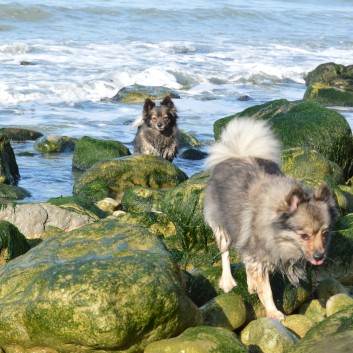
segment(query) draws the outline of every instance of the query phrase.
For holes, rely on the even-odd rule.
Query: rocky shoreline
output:
[[[353,104],[351,97],[352,68],[329,63],[319,67],[307,76],[308,90],[302,102],[291,102],[284,100],[271,101],[217,121],[214,125],[215,140],[230,120],[249,115],[268,120],[283,144],[282,171],[314,187],[326,181],[333,191],[341,216],[335,226],[328,262],[319,268],[308,267],[308,280],[295,288],[280,275],[273,275],[272,283],[276,304],[287,316],[283,323],[264,317],[264,310],[256,295],[248,294],[244,268],[232,252],[233,274],[239,284],[230,294],[220,292],[217,282],[221,271],[220,256],[211,231],[204,221],[202,211],[204,191],[209,176],[205,171],[189,177],[172,163],[155,156],[134,156],[120,141],[104,141],[86,137],[75,139],[57,136],[43,136],[39,133],[21,129],[0,129],[0,192],[2,203],[0,210],[0,347],[5,353],[131,352],[162,353],[182,352],[305,353],[350,352],[353,340],[353,185],[353,138],[351,130],[343,115],[325,106]],[[56,152],[73,151],[73,167],[80,170],[82,174],[76,182],[71,197],[58,197],[42,203],[17,203],[28,194],[16,185],[20,173],[10,142],[21,140],[36,140],[35,149]],[[115,99],[129,99],[122,95],[133,93],[133,100],[146,96],[157,99],[149,90],[138,87],[120,93]],[[198,141],[184,132],[181,141],[185,150],[196,151],[193,155],[199,156]]]

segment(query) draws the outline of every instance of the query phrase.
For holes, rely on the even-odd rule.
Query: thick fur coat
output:
[[[150,98],[145,100],[142,119],[139,119],[138,124],[138,130],[134,140],[134,154],[147,154],[160,156],[172,162],[178,153],[177,138],[178,131],[177,124],[177,119],[178,117],[175,106],[170,96],[166,96],[158,107]]]
[[[231,121],[224,130],[220,140],[211,147],[206,167],[212,171],[206,191],[204,213],[206,221],[212,228],[222,255],[222,263],[223,271],[219,286],[228,293],[236,284],[230,270],[229,249],[234,246],[246,266],[248,288],[250,293],[257,292],[266,309],[267,316],[280,320],[285,317],[275,306],[269,280],[269,272],[278,271],[285,273],[293,284],[298,284],[300,278],[305,277],[304,267],[307,261],[314,265],[321,265],[325,260],[330,240],[330,231],[337,213],[330,189],[325,183],[318,190],[313,190],[282,174],[279,167],[280,159],[280,143],[266,123],[248,118],[242,118]]]

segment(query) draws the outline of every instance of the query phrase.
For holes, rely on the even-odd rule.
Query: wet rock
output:
[[[339,311],[344,309],[349,306],[353,306],[353,298],[347,294],[341,293],[333,296],[327,301],[326,306],[326,313],[327,317],[328,317],[334,314]]]
[[[19,181],[20,177],[19,169],[16,160],[16,158],[11,145],[9,141],[5,137],[0,137],[0,183],[15,185]]]
[[[179,149],[184,148],[197,147],[201,146],[201,143],[193,136],[185,131],[180,129],[178,132],[177,140]]]
[[[240,295],[232,293],[222,294],[216,297],[202,306],[200,309],[203,315],[205,325],[216,327],[221,327],[226,328],[232,331],[242,326],[246,322],[247,316],[247,312],[246,305],[243,299]]]
[[[252,116],[257,119],[268,120],[277,136],[280,138],[284,149],[300,147],[304,147],[315,150],[321,154],[327,159],[336,163],[343,169],[345,180],[349,179],[353,174],[353,140],[351,128],[344,116],[333,110],[324,107],[318,103],[313,101],[290,102],[283,99],[269,102],[251,107],[237,114],[218,120],[214,124],[215,139],[218,139],[225,125],[231,120],[237,117]]]
[[[14,347],[23,353],[29,347],[34,347],[38,351],[69,353],[74,352],[87,352],[99,349],[100,352],[142,352],[148,343],[180,334],[188,327],[202,324],[202,318],[198,309],[186,296],[182,288],[178,268],[160,240],[141,228],[109,220],[95,223],[73,231],[45,240],[24,255],[13,260],[0,268],[0,345],[6,352],[13,352]]]
[[[192,160],[201,160],[206,158],[207,157],[207,153],[199,150],[191,148],[186,150],[181,153],[180,158],[182,158]]]
[[[334,278],[327,278],[322,281],[319,284],[316,289],[316,295],[320,302],[324,305],[326,305],[326,302],[333,296],[337,294],[342,293],[346,294],[348,292],[345,288],[339,281]]]
[[[136,85],[132,85],[123,88],[119,90],[117,94],[110,100],[123,103],[128,103],[139,102],[143,101],[147,98],[154,100],[161,100],[168,95],[172,98],[180,98],[180,96],[175,90],[169,89],[165,87],[159,86],[148,86]]]
[[[100,140],[85,136],[78,140],[77,140],[74,151],[72,164],[74,168],[85,171],[95,164],[97,162],[127,156],[131,154],[128,148],[124,145],[118,141],[108,140]]]
[[[48,153],[67,152],[71,152],[73,151],[75,147],[76,139],[70,137],[57,135],[51,134],[53,135],[44,136],[40,138],[35,141],[34,148],[38,151],[42,153]]]
[[[304,303],[300,308],[299,312],[317,323],[320,322],[325,319],[326,312],[324,304],[321,303],[318,299],[314,299],[308,303]]]
[[[305,337],[298,343],[289,349],[287,353],[330,353],[334,352],[345,353],[349,353],[352,351],[353,335],[353,305],[352,305],[332,315],[319,323],[309,330]]]
[[[162,203],[166,192],[163,190],[154,189],[142,187],[135,187],[127,190],[124,194],[121,201],[122,209],[127,212],[146,212],[151,211],[156,212],[160,212],[162,207]]]
[[[206,173],[199,173],[182,183],[172,189],[168,190],[163,201],[162,210],[176,226],[177,232],[177,238],[179,239],[181,247],[185,250],[189,250],[195,247],[200,248],[207,248],[207,244],[213,241],[213,235],[212,231],[205,223],[203,213],[203,207],[204,191],[209,175]]]
[[[279,321],[269,318],[260,318],[249,323],[243,331],[241,335],[241,339],[244,344],[249,347],[250,351],[254,353],[285,353],[294,343],[298,342],[298,338],[281,324]]]
[[[33,141],[43,136],[43,134],[39,132],[31,130],[19,128],[1,128],[0,131],[0,140],[2,136],[11,141],[22,141],[33,140]]]
[[[150,155],[141,155],[137,156],[130,156],[112,160],[98,162],[83,174],[75,183],[73,192],[75,196],[80,196],[96,202],[105,198],[110,197],[117,200],[121,199],[122,195],[126,190],[136,186],[146,187],[156,189],[161,189],[173,187],[186,180],[188,176],[177,167],[163,158]]]
[[[353,65],[348,66],[332,63],[326,63],[320,65],[312,71],[308,73],[307,77],[305,79],[308,87],[303,98],[313,100],[325,105],[340,106],[353,106]]]
[[[119,202],[111,198],[105,198],[105,199],[98,201],[96,204],[98,208],[108,214],[112,214],[116,211],[120,209],[121,205]]]
[[[124,212],[119,212],[115,215],[115,219],[119,222],[138,225],[148,230],[153,234],[159,237],[159,238],[163,238],[175,235],[176,231],[174,224],[171,222],[165,214],[158,212],[150,212],[144,212],[138,213],[132,212],[128,213]]]
[[[25,253],[30,249],[30,245],[24,235],[12,224],[6,221],[2,220],[0,222],[0,266],[4,265],[4,264],[13,259]]]
[[[303,338],[306,334],[316,323],[314,320],[304,315],[295,314],[295,315],[286,316],[285,320],[281,321],[281,324],[287,328],[287,329],[293,333],[299,338]]]
[[[9,185],[0,183],[0,199],[3,199],[13,201],[22,200],[32,195],[25,189],[14,185]]]
[[[16,226],[20,232],[30,239],[40,237],[43,232],[45,232],[46,228],[50,226],[58,228],[62,230],[67,231],[80,227],[86,224],[94,222],[96,219],[89,215],[85,214],[82,215],[48,203],[42,203],[34,204],[28,203],[30,204],[18,204],[14,205],[8,204],[7,206],[0,209],[0,219],[8,221]]]
[[[234,333],[226,329],[222,328],[207,327],[201,326],[202,327],[190,328],[185,331],[178,337],[164,340],[152,343],[147,346],[144,353],[178,353],[182,352],[189,353],[209,353],[213,352],[222,353],[248,353],[248,351],[244,345],[240,341]]]

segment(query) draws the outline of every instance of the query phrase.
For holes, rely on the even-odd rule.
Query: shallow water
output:
[[[180,117],[179,126],[196,137],[207,147],[213,140],[212,125],[215,120],[240,111],[250,106],[279,98],[291,100],[301,99],[305,91],[304,76],[321,63],[334,62],[346,65],[352,64],[353,50],[353,4],[352,0],[323,1],[244,1],[180,1],[173,3],[158,1],[112,1],[84,0],[79,2],[44,0],[28,0],[23,3],[3,0],[0,5],[0,119],[3,127],[21,127],[36,130],[46,134],[57,134],[75,137],[90,136],[98,138],[119,140],[132,150],[131,143],[135,133],[130,124],[141,112],[142,104],[130,105],[110,102],[104,99],[112,97],[123,87],[133,84],[166,86],[180,91],[181,99],[175,101]],[[35,202],[62,195],[70,195],[75,178],[71,170],[71,154],[40,154],[33,149],[33,142],[13,143],[22,179],[19,185],[29,190],[33,196],[24,201]],[[192,162],[177,158],[174,163],[190,175],[203,169],[203,161]],[[353,110],[339,109],[353,126]],[[243,94],[251,97],[251,101],[238,101]]]

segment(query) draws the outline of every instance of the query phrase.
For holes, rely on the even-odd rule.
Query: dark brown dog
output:
[[[160,156],[170,161],[174,159],[178,152],[177,141],[177,134],[178,130],[177,125],[177,117],[176,108],[170,96],[166,96],[158,107],[154,102],[147,98],[144,103],[142,120],[140,119],[137,133],[134,140],[134,154],[147,154]]]

